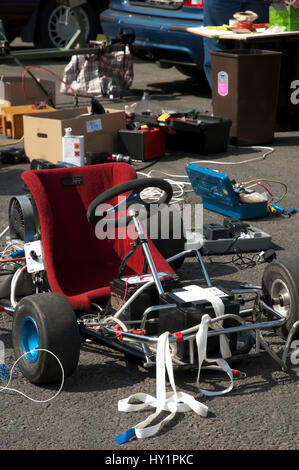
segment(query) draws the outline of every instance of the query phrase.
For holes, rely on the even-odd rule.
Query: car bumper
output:
[[[161,17],[154,18],[148,15],[117,11],[117,10],[108,9],[103,12],[100,17],[104,34],[110,40],[119,37],[120,33],[124,31],[133,33],[135,37],[133,47],[155,52],[166,62],[168,56],[170,62],[177,63],[192,63],[202,69],[203,63],[203,42],[201,37],[186,32],[184,28],[201,25],[198,21],[186,21],[173,18]],[[181,58],[186,57],[185,61]]]

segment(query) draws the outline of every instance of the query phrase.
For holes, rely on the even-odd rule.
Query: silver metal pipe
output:
[[[284,322],[286,322],[286,318],[280,313],[268,305],[262,300],[260,298],[259,302],[260,306],[265,309],[271,313],[275,316],[282,320],[283,318]]]
[[[157,311],[162,310],[173,308],[177,307],[176,306],[176,304],[165,304],[160,305],[157,305],[149,307],[144,311],[141,321],[140,328],[143,329],[144,329],[147,318],[147,317],[149,314],[149,313]]]
[[[194,250],[185,250],[187,251],[183,251],[166,259],[167,262],[170,263],[184,256],[185,256],[193,251]]]
[[[142,243],[142,248],[148,263],[151,272],[159,294],[164,296],[164,291],[160,280],[153,260],[150,250],[148,246],[147,238],[143,232],[139,221],[135,214],[134,213],[132,217],[138,234],[138,236]]]
[[[286,366],[284,361],[281,359],[279,357],[269,346],[262,336],[260,331],[258,331],[257,334],[259,338],[259,341],[262,346],[271,357],[277,362],[278,362],[284,371],[286,370]],[[253,335],[253,332],[250,333]]]
[[[201,266],[202,271],[206,281],[208,287],[212,287],[212,284],[210,280],[209,276],[202,258],[201,254],[199,250],[194,250],[194,251],[199,262]]]
[[[253,312],[253,308],[249,308],[241,310],[240,309],[239,315],[241,316],[243,314],[248,314]]]
[[[239,294],[246,294],[253,293],[257,294],[257,293],[255,288],[242,288],[238,289],[232,289],[231,292],[236,295]]]
[[[221,334],[228,334],[240,332],[245,331],[255,330],[269,328],[277,327],[282,326],[285,322],[285,320],[276,320],[272,321],[264,322],[252,324],[246,324],[236,327],[224,328],[220,330],[216,330],[208,332],[208,336],[217,336]],[[188,339],[187,337],[183,339]]]

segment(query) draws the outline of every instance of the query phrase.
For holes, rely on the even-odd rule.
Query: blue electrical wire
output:
[[[2,363],[4,364],[0,364],[0,383],[2,383],[9,379],[12,366],[13,365],[9,363],[7,364]],[[14,368],[14,372],[16,372],[19,370],[18,366],[15,366]]]

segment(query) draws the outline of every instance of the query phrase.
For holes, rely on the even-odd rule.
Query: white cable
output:
[[[191,183],[189,182],[176,181],[168,178],[163,179],[168,182],[173,188],[173,196],[171,202],[171,204],[182,201],[183,199],[182,197],[184,193],[185,185],[191,185]],[[152,202],[157,202],[163,193],[163,191],[156,188],[148,188],[142,192],[143,198],[151,199]],[[152,173],[156,171],[157,172],[162,174],[166,176],[182,178],[186,178],[188,175],[174,175],[158,170],[152,170],[148,173],[138,172],[138,174],[142,175],[148,178],[152,178]]]
[[[121,327],[124,332],[128,331],[128,330],[125,324],[120,320],[114,316],[110,316],[104,319],[104,324],[108,323],[109,321],[113,321]]]
[[[263,160],[269,155],[275,151],[275,149],[271,147],[249,146],[251,147],[241,147],[243,148],[260,149],[269,150],[262,155],[262,156],[250,159],[247,159],[239,162],[223,162],[207,160],[200,160],[192,162],[193,163],[200,163],[222,165],[236,165],[253,162],[259,160]]]
[[[20,267],[14,274],[11,283],[11,289],[10,300],[12,307],[16,307],[17,303],[16,296],[16,288],[18,281],[20,277],[23,272],[23,268],[25,267]]]
[[[5,390],[15,392],[20,394],[31,401],[38,403],[45,403],[54,399],[61,391],[63,387],[64,383],[64,369],[61,362],[56,355],[52,352],[46,349],[38,348],[35,349],[27,352],[26,352],[19,357],[14,363],[10,371],[10,374],[8,382],[6,386],[0,386],[0,392]],[[62,379],[61,384],[59,389],[53,396],[48,399],[44,400],[40,400],[34,399],[30,397],[21,391],[13,388],[8,387],[10,383],[12,376],[12,372],[17,363],[26,355],[37,351],[43,351],[51,354],[58,362],[61,368],[62,372]]]
[[[190,163],[198,164],[233,165],[238,165],[252,162],[265,159],[269,155],[275,151],[273,147],[257,146],[251,146],[249,147],[243,147],[241,148],[260,149],[267,150],[262,156],[254,158],[236,162],[223,162],[208,160],[198,160]],[[194,190],[186,191],[185,189],[185,185],[192,185],[192,183],[185,181],[185,182],[173,180],[174,179],[164,178],[173,188],[173,195],[172,199],[170,203],[171,204],[183,201],[183,194],[188,192],[192,192]],[[148,199],[152,202],[157,202],[163,191],[156,188],[148,188],[142,192],[143,196]],[[189,178],[188,175],[171,174],[160,170],[152,169],[149,173],[137,172],[139,174],[149,178],[152,177],[152,173],[156,172],[171,178]]]
[[[152,285],[155,281],[154,280],[150,280],[139,288],[124,304],[114,315],[114,319],[118,319],[121,314],[134,299],[140,294],[148,287]]]

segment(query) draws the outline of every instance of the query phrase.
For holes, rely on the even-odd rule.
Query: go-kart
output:
[[[45,351],[50,351],[60,360],[66,378],[74,372],[78,364],[81,345],[88,339],[111,347],[126,354],[132,355],[146,367],[155,366],[159,338],[167,331],[173,368],[196,368],[198,364],[199,347],[199,332],[204,317],[206,330],[205,358],[232,358],[247,355],[254,347],[256,353],[264,349],[285,370],[288,349],[298,327],[299,300],[298,296],[299,270],[295,260],[273,261],[265,267],[261,286],[246,285],[242,288],[229,291],[220,285],[212,286],[201,252],[200,245],[188,244],[185,235],[175,240],[170,236],[166,243],[159,234],[155,241],[148,237],[143,225],[149,220],[151,205],[143,195],[148,187],[159,189],[161,195],[156,204],[157,208],[167,206],[172,196],[172,187],[166,180],[154,178],[138,179],[134,167],[124,163],[109,163],[92,166],[25,171],[22,176],[29,194],[11,198],[9,210],[9,229],[1,235],[9,234],[1,256],[0,297],[0,309],[13,316],[12,333],[14,351],[20,370],[29,381],[36,384],[54,383],[61,381],[61,368],[56,359]],[[196,256],[202,275],[202,285],[182,283],[176,271],[186,256]],[[275,329],[286,341],[282,357],[272,350],[262,335],[262,330]],[[112,225],[117,236],[102,236]],[[135,236],[128,236],[128,227]]]

